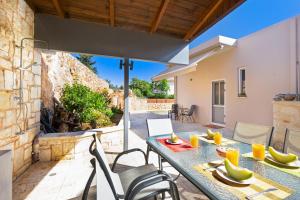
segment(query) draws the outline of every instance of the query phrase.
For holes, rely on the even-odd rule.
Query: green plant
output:
[[[137,78],[132,78],[131,82],[130,83],[130,88],[136,96],[141,97],[148,97],[148,96],[153,94],[152,89],[152,84],[144,80],[141,80]]]
[[[133,78],[131,81],[130,86],[130,88],[137,97],[146,98],[168,98],[168,92],[170,88],[170,87],[167,80],[165,79],[160,81],[154,82],[151,83],[144,80],[141,80],[137,78]]]
[[[139,97],[143,98],[144,96],[141,91],[141,90],[137,88],[133,88],[132,91],[137,97]]]
[[[160,99],[165,99],[169,96],[167,94],[163,93],[156,93],[155,96],[155,98]]]
[[[111,109],[114,115],[115,114],[123,114],[123,110],[122,110],[119,108],[115,106],[114,105]]]
[[[110,100],[107,93],[105,91],[101,93],[95,92],[83,85],[76,83],[72,85],[66,84],[63,89],[61,99],[60,99],[63,105],[68,112],[76,113],[79,117],[81,122],[88,123],[93,123],[108,124],[109,118],[112,117],[113,113],[109,106]]]
[[[168,94],[168,99],[174,99],[175,97],[175,95],[173,94],[169,95]]]

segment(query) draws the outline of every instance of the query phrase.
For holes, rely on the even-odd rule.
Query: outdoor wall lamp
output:
[[[129,65],[129,69],[132,70],[133,70],[133,68],[134,62],[132,61],[130,61]],[[123,59],[121,59],[120,62],[120,69],[122,69],[125,64],[124,63]]]

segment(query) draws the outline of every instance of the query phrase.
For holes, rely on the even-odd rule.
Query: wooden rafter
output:
[[[60,0],[52,0],[53,3],[57,13],[60,17],[64,18],[65,16],[65,12],[62,7],[59,1]]]
[[[184,38],[184,40],[190,40],[194,35],[205,23],[215,12],[222,4],[225,1],[223,0],[217,0],[212,6],[208,8],[208,12],[203,16],[205,17],[201,16],[200,18],[192,27],[186,34]]]
[[[150,32],[152,33],[156,32],[157,29],[162,18],[166,11],[168,4],[171,1],[169,0],[162,0],[160,7],[154,20],[151,27]]]
[[[110,22],[111,26],[114,26],[115,24],[115,5],[114,0],[109,0],[109,8]]]
[[[35,12],[37,12],[37,8],[36,7],[32,1],[33,0],[25,0],[25,1],[30,8]]]

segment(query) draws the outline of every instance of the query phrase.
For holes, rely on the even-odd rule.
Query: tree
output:
[[[122,90],[123,88],[122,84],[121,86],[116,85],[118,84],[114,85],[109,79],[106,79],[106,81],[109,85],[109,88],[115,91],[118,90]]]
[[[147,97],[154,96],[152,90],[152,85],[148,82],[144,80],[141,80],[137,78],[132,78],[132,79],[129,86],[130,88],[134,93],[136,95],[139,97]]]
[[[89,55],[81,54],[80,55],[76,57],[80,62],[86,66],[96,74],[97,74],[97,70],[95,66],[93,65],[97,62],[93,61],[92,60],[93,56]]]
[[[163,80],[155,82],[152,82],[152,87],[153,91],[157,91],[157,93],[160,93],[167,94],[170,88],[168,81],[165,79],[163,79]]]

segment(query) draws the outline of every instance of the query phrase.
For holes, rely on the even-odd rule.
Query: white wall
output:
[[[207,124],[211,122],[212,87],[211,80],[225,79],[226,84],[225,87],[226,91],[225,96],[225,122],[227,127],[233,128],[236,121],[240,121],[259,124],[272,125],[272,98],[279,93],[295,93],[295,58],[295,28],[295,18],[290,20],[277,24],[243,38],[239,39],[237,47],[209,58],[197,64],[197,71],[184,75],[178,77],[177,88],[177,102],[181,105],[187,107],[193,104],[198,105],[198,109],[197,120],[202,124]],[[247,97],[238,97],[238,67],[246,67],[246,89]]]

